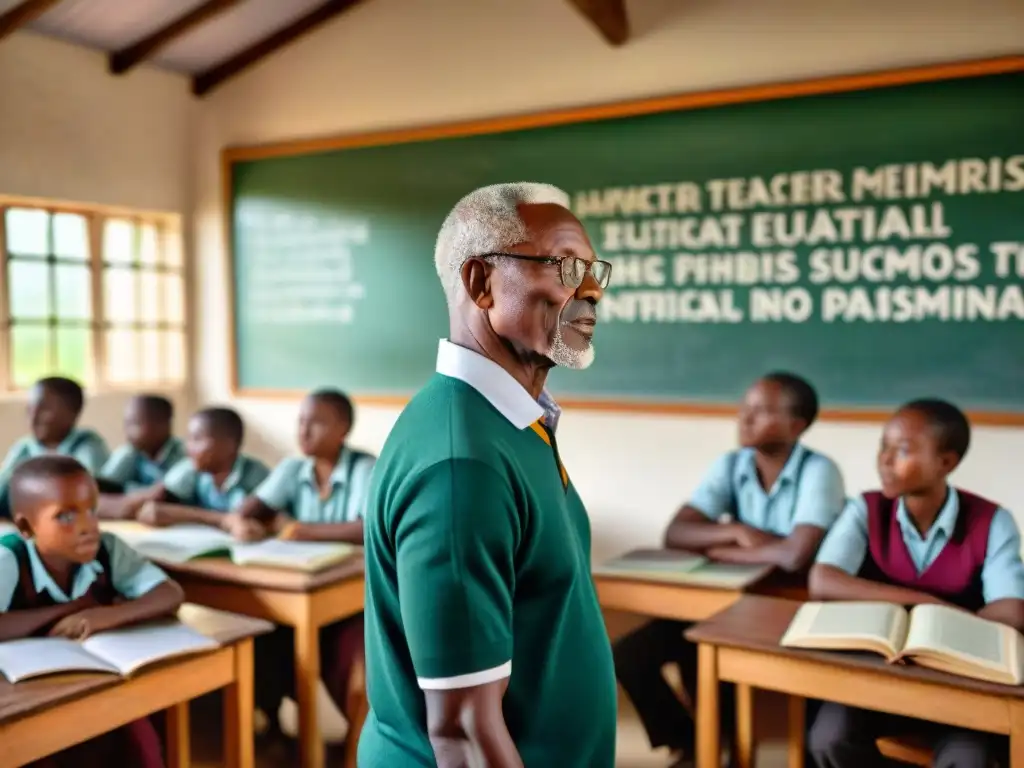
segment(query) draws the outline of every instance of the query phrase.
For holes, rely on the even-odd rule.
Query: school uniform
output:
[[[797,525],[810,525],[827,530],[842,511],[845,499],[842,476],[836,464],[824,455],[797,444],[771,489],[765,492],[758,477],[754,449],[743,449],[726,454],[716,461],[690,498],[688,505],[700,511],[710,520],[720,520],[730,514],[740,523],[780,536],[788,536]],[[662,667],[669,662],[677,664],[692,701],[696,691],[696,647],[684,639],[683,633],[690,623],[657,619],[618,641],[614,649],[617,677],[637,710],[653,747],[688,748],[693,745],[694,723],[662,675]],[[723,707],[727,718],[732,708]]]
[[[371,454],[344,447],[330,476],[330,492],[326,498],[321,497],[312,459],[300,457],[288,458],[279,463],[255,491],[255,497],[274,510],[288,514],[300,523],[318,524],[338,524],[362,520],[371,476],[377,458]],[[255,650],[257,677],[256,705],[273,718],[284,696],[294,694],[294,634],[289,627],[278,627],[271,635],[257,638]],[[320,628],[321,671],[326,687],[336,705],[344,712],[352,668],[363,649],[363,615],[358,615]]]
[[[112,534],[103,533],[96,560],[77,568],[72,579],[70,592],[66,593],[49,574],[32,540],[25,540],[17,533],[0,537],[0,613],[46,607],[76,600],[90,592],[101,605],[110,605],[118,595],[130,600],[140,598],[168,579],[163,571],[143,558]],[[115,765],[136,768],[163,768],[162,748],[156,731],[149,719],[142,719],[45,759],[33,765],[66,768],[86,768]]]
[[[54,454],[70,456],[82,464],[89,473],[95,476],[103,466],[109,455],[109,450],[103,438],[93,430],[88,429],[74,428],[56,448],[50,449],[43,445],[32,434],[21,438],[10,448],[0,467],[0,517],[10,517],[8,490],[11,477],[16,468],[29,459],[46,454]]]
[[[182,459],[166,473],[162,482],[165,489],[178,503],[221,512],[231,512],[269,476],[269,469],[259,460],[240,453],[222,485],[218,487],[211,474],[198,471],[190,459]]]
[[[358,765],[406,768],[436,765],[427,730],[424,694],[507,680],[502,717],[526,768],[611,768],[615,758],[616,694],[611,654],[590,570],[591,531],[585,507],[558,456],[557,442],[544,408],[504,368],[474,352],[442,340],[439,345],[436,374],[408,404],[394,426],[375,469],[366,509],[366,660],[370,710],[359,741]]]
[[[130,444],[122,445],[112,453],[99,472],[99,478],[119,486],[126,493],[150,487],[162,481],[169,470],[181,461],[187,458],[184,443],[176,437],[171,437],[157,453],[155,457],[150,457]]]
[[[961,490],[950,488],[944,505],[929,531],[923,536],[914,525],[901,498],[895,502],[874,491],[850,501],[820,549],[816,561],[866,579],[925,592],[975,613],[991,602],[1003,599],[1024,599],[1024,566],[1020,553],[1020,534],[1011,514],[993,502]],[[918,731],[932,742],[935,766],[945,768],[987,768],[1005,747],[1005,738],[824,702],[810,730],[807,747],[821,768],[859,768],[881,760],[875,742],[881,736]]]

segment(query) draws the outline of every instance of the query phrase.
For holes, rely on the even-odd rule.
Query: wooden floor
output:
[[[193,703],[191,720],[193,728],[192,738],[194,765],[198,768],[214,768],[222,765],[220,750],[220,714],[218,697],[213,695]],[[620,710],[616,767],[621,768],[665,768],[669,763],[668,754],[651,750],[635,713],[627,703]],[[784,768],[786,755],[784,744],[776,734],[784,733],[784,722],[779,720],[778,713],[786,710],[777,701],[762,695],[757,702],[758,733],[762,735],[758,758],[758,768]],[[257,768],[293,768],[297,763],[297,750],[280,744],[269,748],[257,742]],[[341,766],[341,750],[328,751],[328,766]]]

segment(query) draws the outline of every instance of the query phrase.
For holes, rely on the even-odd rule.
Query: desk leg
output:
[[[300,763],[303,768],[324,768],[324,747],[320,736],[317,706],[317,699],[321,676],[320,668],[319,627],[313,625],[312,621],[306,620],[297,623],[295,634],[296,695],[299,713],[299,733]]]
[[[167,768],[190,768],[190,734],[189,701],[176,704],[166,710],[166,738]]]
[[[1024,701],[1017,699],[1012,699],[1009,704],[1010,710],[1010,768],[1024,768]]]
[[[755,762],[755,756],[753,688],[745,684],[736,684],[735,688],[736,702],[736,732],[735,739],[736,751],[735,762],[736,768],[754,768]]]
[[[806,727],[805,723],[806,711],[806,702],[802,697],[794,696],[788,696],[788,715],[787,732],[788,768],[804,768],[805,760],[805,739]]]
[[[700,643],[698,651],[697,739],[697,768],[720,768],[721,756],[719,718],[719,683],[717,665],[717,647]]]
[[[224,764],[228,768],[254,768],[255,763],[254,750],[254,674],[253,643],[252,639],[246,639],[235,644],[234,682],[225,689],[224,698],[224,742],[223,746]]]

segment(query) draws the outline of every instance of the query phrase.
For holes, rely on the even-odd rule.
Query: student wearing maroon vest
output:
[[[810,576],[811,597],[820,600],[872,600],[908,605],[926,603],[951,605],[1018,629],[1024,629],[1024,565],[1021,560],[1019,531],[1011,514],[993,502],[947,485],[947,478],[966,454],[971,431],[965,415],[955,406],[939,400],[918,400],[902,406],[886,425],[877,461],[882,489],[851,500],[822,545]],[[819,768],[867,768],[886,764],[875,745],[877,737],[917,731],[931,740],[936,768],[988,768],[1005,748],[1005,739],[830,703],[823,704],[811,728],[807,745]]]
[[[15,470],[10,485],[11,506],[19,533],[0,537],[0,641],[37,636],[61,636],[79,640],[100,632],[175,613],[182,600],[182,590],[161,571],[115,537],[99,531],[96,509],[98,501],[98,487],[84,467],[71,457],[51,454],[29,459]],[[162,768],[163,762],[160,742],[150,720],[143,719],[41,761],[32,768],[97,768],[102,765],[129,768]]]
[[[780,372],[763,376],[748,389],[740,409],[739,426],[740,449],[720,456],[670,524],[665,534],[666,547],[701,552],[721,562],[770,564],[791,573],[801,573],[813,560],[816,549],[843,508],[845,496],[841,472],[831,459],[802,445],[799,441],[818,415],[818,397],[812,386],[798,375]],[[697,659],[696,647],[683,638],[687,623],[657,619],[615,643],[614,653],[617,678],[637,710],[653,748],[668,747],[679,765],[685,765],[694,743],[694,722],[661,673],[664,664],[677,664],[690,698],[694,701]],[[727,721],[732,709],[723,703],[723,714]]]

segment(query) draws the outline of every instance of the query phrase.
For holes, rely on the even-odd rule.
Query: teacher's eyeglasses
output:
[[[601,260],[595,260],[591,261],[572,255],[560,257],[550,256],[532,256],[510,253],[496,252],[480,255],[480,259],[495,258],[506,258],[545,264],[558,265],[561,280],[563,285],[574,290],[581,285],[588,271],[592,274],[595,280],[602,289],[609,284],[612,268],[612,263]]]

